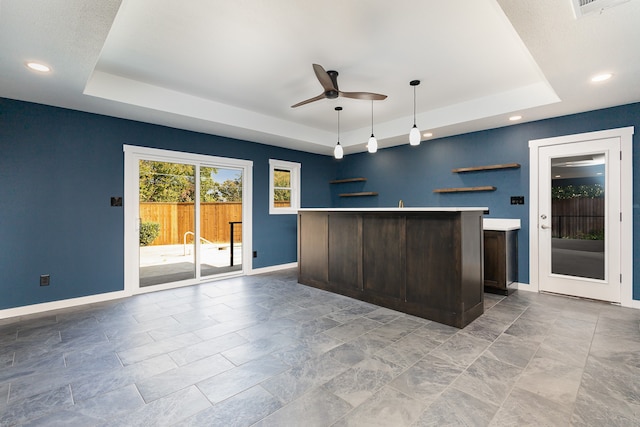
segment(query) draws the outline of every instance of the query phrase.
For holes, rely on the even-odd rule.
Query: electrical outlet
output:
[[[257,258],[257,251],[253,251],[253,258]]]
[[[40,286],[49,286],[50,284],[50,275],[48,274],[43,274],[45,275],[40,275]]]

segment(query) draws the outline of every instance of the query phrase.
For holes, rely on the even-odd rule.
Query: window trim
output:
[[[301,164],[299,163],[274,159],[269,159],[269,214],[297,214],[298,210],[300,207],[300,196],[301,192],[300,179]],[[275,207],[274,200],[275,191],[274,186],[274,173],[276,169],[290,171],[291,175],[291,207]]]

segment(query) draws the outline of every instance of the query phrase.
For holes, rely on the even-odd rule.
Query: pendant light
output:
[[[338,106],[339,107],[334,107],[337,112],[337,143],[334,149],[334,158],[337,159],[342,159],[344,154],[343,149],[343,148],[340,144],[339,137],[340,139],[340,112],[343,108]]]
[[[420,85],[420,80],[412,80],[409,84],[413,86],[414,92],[414,109],[413,111],[414,123],[409,135],[409,141],[411,146],[416,146],[420,144],[420,131],[416,125],[416,86]]]
[[[368,141],[367,147],[369,153],[376,153],[378,148],[378,144],[377,140],[374,135],[373,130],[373,99],[371,102],[371,135]]]

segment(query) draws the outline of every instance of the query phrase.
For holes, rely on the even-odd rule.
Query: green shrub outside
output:
[[[160,230],[160,224],[155,222],[142,222],[140,225],[140,234],[139,236],[140,246],[145,246],[149,245],[156,239],[159,234]]]

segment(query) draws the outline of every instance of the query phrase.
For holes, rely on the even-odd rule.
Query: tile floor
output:
[[[463,331],[297,284],[295,269],[275,273],[231,279],[193,287],[154,293],[22,319],[0,321],[0,425],[57,426],[379,426],[523,426],[639,426],[640,415],[640,311],[599,303],[520,291],[508,297],[485,294],[485,313]]]

